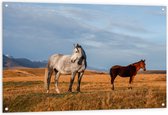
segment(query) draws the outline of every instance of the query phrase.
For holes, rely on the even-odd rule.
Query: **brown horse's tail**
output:
[[[47,85],[48,73],[48,66],[45,70],[44,81],[44,88],[47,89],[48,85]]]
[[[113,81],[112,82],[113,77],[112,66],[110,69],[109,75],[110,73],[111,81],[111,85]]]

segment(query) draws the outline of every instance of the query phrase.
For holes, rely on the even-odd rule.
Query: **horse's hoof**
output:
[[[128,89],[132,89],[132,87],[128,87]]]
[[[60,92],[57,88],[56,91],[59,95],[60,93]]]
[[[68,92],[72,92],[72,90],[68,90]]]
[[[46,93],[49,93],[49,91],[48,89]]]
[[[80,89],[75,90],[78,92],[80,92]]]

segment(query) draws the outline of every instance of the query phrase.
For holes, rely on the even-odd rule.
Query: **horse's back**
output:
[[[121,76],[122,77],[128,77],[136,74],[136,69],[133,65],[125,66],[116,65],[112,67],[110,71],[110,74],[112,74],[116,76],[117,75]]]
[[[134,66],[130,65],[128,66],[127,66],[120,68],[120,73],[118,74],[122,77],[129,77],[134,75],[136,71],[136,68]]]
[[[71,57],[70,55],[56,54],[55,54],[53,55],[49,58],[49,60],[48,64],[50,69],[55,69],[61,73],[62,74],[71,74],[71,73],[76,71],[80,72],[86,69],[84,67],[83,63],[82,65],[80,65],[76,62],[72,63],[71,61]]]
[[[112,76],[115,75],[113,76],[117,75],[121,66],[119,65],[114,65],[116,66],[112,66],[110,69],[110,76]]]
[[[48,60],[48,65],[51,67],[58,65],[59,65],[59,63],[64,61],[65,60],[69,60],[70,58],[70,56],[68,55],[58,54],[54,54],[50,56]]]
[[[63,54],[54,54],[50,56],[48,60],[48,61],[50,64],[57,61],[59,58],[63,56]]]
[[[112,65],[111,69],[117,69],[123,66],[117,65],[113,66]]]

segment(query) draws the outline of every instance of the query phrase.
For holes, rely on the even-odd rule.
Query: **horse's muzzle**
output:
[[[142,69],[145,71],[146,71],[146,68]]]

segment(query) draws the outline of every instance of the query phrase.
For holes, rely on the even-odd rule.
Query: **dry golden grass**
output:
[[[70,79],[70,75],[61,75],[59,82],[59,88],[62,94],[58,94],[55,92],[54,81],[54,76],[52,76],[52,82],[50,86],[50,93],[46,95],[44,88],[44,75],[45,69],[24,69],[17,69],[3,70],[3,112],[17,112],[40,111],[48,111],[79,110],[95,110],[114,109],[151,108],[163,108],[167,106],[162,106],[162,102],[166,104],[166,74],[139,74],[135,77],[133,85],[133,89],[128,89],[128,84],[129,78],[125,78],[117,77],[115,81],[115,89],[113,92],[111,89],[110,78],[108,74],[91,72],[92,71],[86,71],[83,77],[81,85],[81,92],[79,93],[76,92],[77,80],[77,76],[73,86],[73,93],[69,93],[67,92],[69,84]],[[8,111],[4,111],[7,106],[9,109]]]

